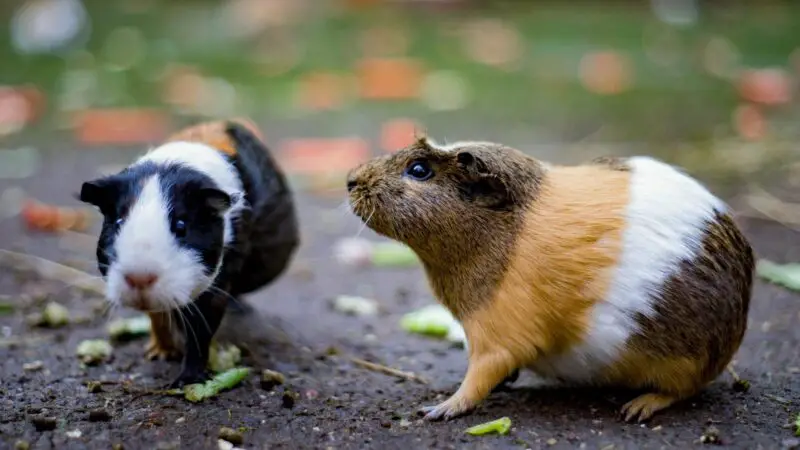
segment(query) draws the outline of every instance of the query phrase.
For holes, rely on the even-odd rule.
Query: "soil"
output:
[[[465,352],[442,341],[406,334],[397,325],[402,314],[433,301],[420,269],[355,268],[339,264],[330,256],[335,240],[360,233],[363,237],[378,239],[340,208],[342,198],[301,195],[298,199],[305,241],[290,270],[275,284],[247,299],[258,311],[249,317],[227,316],[218,339],[235,343],[245,350],[244,363],[256,369],[270,368],[286,375],[286,384],[263,390],[255,373],[236,388],[197,405],[180,398],[145,394],[169,382],[179,369],[179,363],[145,361],[143,354],[144,338],[116,345],[109,363],[84,368],[73,354],[80,340],[107,337],[103,299],[7,269],[0,272],[0,292],[20,301],[13,314],[0,316],[4,342],[0,349],[0,448],[12,448],[21,440],[35,449],[166,449],[170,448],[217,449],[220,427],[236,429],[243,437],[242,448],[326,449],[491,448],[589,448],[614,449],[685,448],[714,443],[726,448],[782,448],[797,444],[792,424],[800,409],[800,295],[760,281],[755,288],[748,334],[735,362],[736,371],[752,385],[745,393],[733,388],[730,374],[724,374],[700,395],[657,415],[646,425],[624,424],[616,413],[636,393],[593,389],[548,389],[532,387],[527,373],[507,390],[495,393],[473,414],[448,422],[426,423],[417,414],[418,407],[440,401],[456,389],[466,367]],[[93,237],[67,239],[23,232],[17,219],[0,222],[0,248],[16,248],[60,261],[68,259],[92,272]],[[800,261],[800,234],[776,224],[744,218],[741,223],[760,255],[779,262]],[[58,329],[33,328],[26,323],[25,315],[39,310],[45,298],[65,304],[77,322]],[[331,309],[330,300],[338,294],[361,295],[379,300],[382,311],[375,317],[348,317]],[[354,366],[351,355],[422,375],[430,384],[416,383]],[[471,436],[463,432],[469,426],[505,416],[514,422],[509,435]],[[69,191],[49,189],[47,183],[25,185],[31,194],[46,201],[68,203]],[[44,168],[39,180],[56,179],[61,187],[68,167]],[[36,431],[34,417],[55,417],[54,430]],[[102,408],[109,413],[108,421],[90,421],[90,411]],[[82,163],[77,162],[68,179],[89,176]],[[90,393],[85,382],[105,379],[101,392]],[[39,371],[24,371],[23,364],[42,361]],[[291,406],[284,399],[286,390],[299,394]],[[113,311],[113,317],[134,315],[129,311]]]

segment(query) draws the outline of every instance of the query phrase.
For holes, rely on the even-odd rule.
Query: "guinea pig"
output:
[[[106,298],[112,304],[147,312],[151,320],[151,337],[146,349],[147,358],[173,359],[183,358],[181,374],[168,386],[177,387],[206,380],[209,346],[228,306],[242,305],[238,297],[266,286],[281,274],[290,261],[299,243],[299,235],[292,194],[281,171],[251,124],[244,120],[201,123],[181,131],[159,146],[149,151],[119,173],[84,182],[78,199],[98,208],[104,217],[96,251],[98,269],[106,281]]]
[[[462,323],[468,343],[468,368],[458,390],[442,404],[421,408],[428,420],[449,419],[474,410],[498,384],[518,369],[530,369],[541,379],[574,385],[615,386],[645,391],[621,407],[625,421],[643,421],[670,405],[695,395],[724,370],[740,346],[746,330],[755,259],[748,240],[733,221],[727,205],[681,169],[650,157],[603,157],[582,165],[562,166],[545,163],[507,146],[486,142],[458,142],[443,146],[423,137],[397,153],[369,160],[351,171],[346,182],[352,211],[377,233],[408,245],[420,258],[434,295]]]

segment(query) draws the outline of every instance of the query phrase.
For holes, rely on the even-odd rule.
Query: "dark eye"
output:
[[[117,220],[116,218],[115,224],[118,228],[119,227],[124,223],[124,219],[122,218],[118,218]]]
[[[412,163],[408,166],[406,170],[406,174],[410,177],[419,181],[424,181],[430,179],[433,175],[433,170],[427,162],[421,161],[417,161]]]
[[[180,238],[185,237],[186,233],[186,224],[184,220],[178,219],[173,222],[172,227],[172,231],[176,236]]]

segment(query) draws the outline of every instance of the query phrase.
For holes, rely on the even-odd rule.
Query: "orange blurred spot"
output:
[[[791,98],[791,81],[789,75],[785,70],[776,68],[760,69],[744,71],[740,78],[738,87],[740,95],[746,100],[767,105],[775,105],[788,103]]]
[[[127,144],[153,142],[163,140],[168,133],[169,123],[167,115],[160,110],[150,109],[135,109],[110,109],[88,110],[74,114],[75,133],[78,140],[85,144]]]
[[[479,19],[466,25],[464,32],[464,43],[468,56],[478,62],[493,66],[510,66],[519,60],[522,54],[523,48],[519,32],[507,23],[497,19]]]
[[[33,106],[27,97],[24,95],[15,87],[0,87],[0,135],[15,132],[21,130],[35,114]]]
[[[394,152],[403,148],[413,143],[417,135],[420,134],[421,128],[414,120],[401,118],[388,121],[383,124],[381,132],[381,145],[384,150],[388,152]]]
[[[622,54],[616,51],[601,51],[586,54],[582,58],[580,64],[580,78],[586,89],[596,94],[607,95],[617,94],[622,92],[629,88],[633,80],[632,66],[628,58]]]
[[[305,139],[293,139],[281,143],[279,153],[282,165],[287,172],[293,174],[315,174],[319,175],[347,171],[370,157],[369,145],[366,140],[359,138],[309,138]]]
[[[25,225],[29,230],[45,232],[80,231],[84,231],[88,226],[90,222],[89,211],[82,209],[59,207],[50,205],[31,199],[27,199],[23,204],[21,211],[21,216]]]
[[[369,58],[360,60],[357,71],[359,79],[360,94],[363,98],[375,100],[397,100],[414,98],[419,95],[423,70],[420,63],[416,60],[401,58],[390,59]]]
[[[733,116],[734,127],[741,137],[748,140],[757,140],[761,139],[766,135],[767,129],[767,123],[762,112],[755,105],[744,104],[735,109]]]
[[[336,74],[327,72],[314,72],[304,76],[300,81],[300,86],[298,96],[298,103],[303,107],[312,110],[332,110],[337,108],[343,103],[346,84],[342,77]]]

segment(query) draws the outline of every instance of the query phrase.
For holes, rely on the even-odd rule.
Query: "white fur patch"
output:
[[[176,141],[167,143],[152,150],[140,158],[137,163],[148,161],[161,164],[170,163],[178,163],[198,171],[210,177],[220,189],[230,195],[234,201],[230,209],[225,215],[225,224],[224,241],[225,245],[229,245],[234,238],[233,234],[232,221],[240,212],[244,204],[243,186],[236,169],[219,151],[205,144],[193,142]]]
[[[455,151],[459,149],[465,148],[486,147],[496,146],[497,144],[485,141],[459,141],[448,144],[439,144],[429,138],[426,138],[428,143],[431,147],[440,151],[449,152]]]
[[[574,382],[590,381],[597,371],[614,362],[622,355],[627,340],[639,329],[633,314],[653,315],[656,289],[675,273],[681,261],[693,258],[700,246],[705,229],[705,222],[713,218],[715,211],[725,211],[728,207],[698,182],[672,166],[649,157],[632,157],[626,162],[631,169],[630,199],[626,212],[626,227],[623,233],[622,253],[606,298],[594,307],[592,324],[583,343],[564,356],[536,362],[536,369],[544,374],[555,375]]]
[[[107,286],[107,297],[111,302],[125,306],[133,306],[137,293],[129,288],[125,280],[125,274],[154,274],[157,280],[147,295],[150,304],[147,309],[162,311],[167,310],[190,303],[198,295],[210,287],[213,278],[205,275],[200,255],[179,245],[171,231],[170,222],[168,214],[170,206],[162,191],[158,175],[154,175],[145,180],[140,194],[127,215],[118,232],[113,248],[117,257],[108,269]]]

